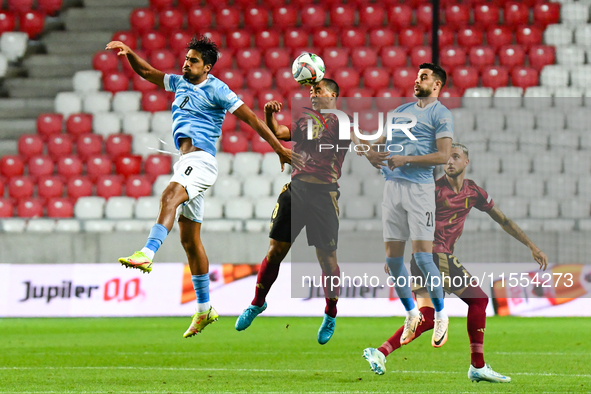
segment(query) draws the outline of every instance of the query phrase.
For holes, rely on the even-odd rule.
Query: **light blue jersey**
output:
[[[412,140],[401,130],[395,129],[392,134],[392,140],[386,141],[387,146],[395,144],[404,146],[404,150],[396,152],[400,148],[394,145],[389,149],[394,152],[393,155],[418,156],[437,152],[436,139],[448,137],[453,139],[453,120],[451,112],[437,100],[423,108],[419,107],[416,102],[408,103],[400,106],[393,112],[402,113],[412,113],[417,119],[417,124],[409,130],[418,140]],[[410,164],[391,170],[387,167],[382,168],[382,173],[387,180],[402,179],[421,184],[434,183],[433,171],[435,166],[422,166]],[[396,124],[410,123],[411,119],[404,117],[394,117],[392,121]]]
[[[232,113],[244,103],[238,97],[225,83],[210,74],[205,81],[197,85],[191,84],[180,75],[166,74],[164,78],[164,85],[166,90],[175,93],[175,98],[172,107],[172,115],[173,123],[172,130],[176,148],[179,149],[179,138],[191,138],[194,146],[215,156],[216,152],[215,144],[221,133],[221,127],[227,111]]]

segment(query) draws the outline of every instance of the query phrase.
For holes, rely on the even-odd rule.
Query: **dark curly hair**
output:
[[[446,83],[447,79],[447,74],[445,70],[440,66],[432,63],[424,63],[419,66],[419,69],[429,69],[433,71],[433,75],[442,82],[442,86],[440,87],[444,87]]]
[[[194,36],[188,44],[186,48],[188,50],[194,50],[200,53],[205,66],[209,64],[213,68],[218,59],[219,51],[217,45],[213,42],[206,36],[201,35],[199,36]]]

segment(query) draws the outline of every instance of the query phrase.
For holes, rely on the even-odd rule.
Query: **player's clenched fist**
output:
[[[273,113],[280,112],[280,111],[282,107],[282,103],[281,103],[277,101],[274,100],[267,102],[264,107],[264,111],[267,113]]]
[[[111,41],[106,45],[106,49],[108,50],[115,49],[119,49],[119,52],[116,54],[120,56],[126,55],[131,52],[131,49],[126,45],[122,42],[118,41]]]

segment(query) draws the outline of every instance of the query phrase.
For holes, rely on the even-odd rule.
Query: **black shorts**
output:
[[[314,184],[295,179],[290,183],[285,185],[278,198],[272,217],[269,237],[277,241],[293,243],[305,225],[309,246],[314,246],[323,250],[332,251],[337,250],[339,222],[338,199],[340,194],[336,184]]]
[[[459,296],[470,284],[472,275],[467,271],[454,255],[446,253],[433,253],[433,259],[439,270],[443,281],[443,290],[449,294],[453,293]],[[422,277],[424,285],[425,277],[416,263],[414,256],[411,260],[411,275],[414,277]],[[416,283],[412,285],[412,290],[415,292],[426,288]]]

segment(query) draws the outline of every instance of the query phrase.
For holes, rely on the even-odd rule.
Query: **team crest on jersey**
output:
[[[308,139],[316,139],[319,137],[321,129],[328,130],[327,124],[322,114],[308,107],[303,107],[310,112],[303,112],[304,114],[309,116],[310,118],[308,121]],[[311,120],[314,120],[314,124],[312,124]]]

